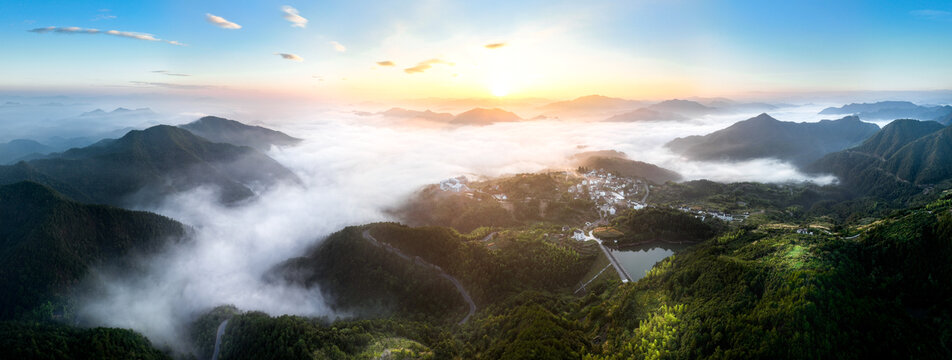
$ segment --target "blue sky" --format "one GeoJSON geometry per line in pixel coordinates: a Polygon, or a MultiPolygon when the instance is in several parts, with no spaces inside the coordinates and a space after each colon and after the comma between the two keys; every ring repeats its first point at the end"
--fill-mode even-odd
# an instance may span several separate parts
{"type": "Polygon", "coordinates": [[[0,90],[46,91],[214,93],[264,92],[280,96],[373,98],[443,96],[488,96],[492,93],[519,96],[571,97],[594,93],[628,97],[716,95],[758,91],[871,90],[924,90],[946,88],[952,83],[952,46],[952,2],[946,1],[590,1],[299,1],[176,1],[154,2],[104,1],[4,1],[0,13],[0,40],[4,49],[0,62],[0,90]],[[282,7],[292,6],[308,23],[296,27],[283,17],[282,7]],[[207,21],[210,13],[242,26],[238,29],[224,29],[207,21]],[[28,30],[47,27],[97,29],[95,34],[64,31],[32,32],[28,30]],[[150,34],[161,42],[104,34],[111,29],[123,35],[150,34]],[[426,70],[409,74],[403,70],[426,63],[426,70]],[[287,60],[275,53],[294,54],[304,61],[287,60]],[[486,49],[488,43],[506,43],[502,48],[486,49]],[[393,61],[395,66],[379,66],[377,61],[393,61]]]}

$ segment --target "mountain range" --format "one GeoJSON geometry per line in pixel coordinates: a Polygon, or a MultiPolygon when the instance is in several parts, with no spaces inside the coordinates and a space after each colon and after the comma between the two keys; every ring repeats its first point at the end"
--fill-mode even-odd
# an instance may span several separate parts
{"type": "Polygon", "coordinates": [[[500,122],[516,122],[524,120],[512,112],[497,108],[488,109],[484,108],[475,108],[455,116],[451,122],[452,124],[461,125],[473,125],[482,126],[500,122]]]}
{"type": "Polygon", "coordinates": [[[882,120],[903,119],[936,120],[938,121],[952,116],[952,106],[922,106],[906,101],[882,101],[873,103],[853,103],[839,107],[828,107],[819,112],[819,114],[850,114],[859,116],[865,119],[882,120]]]}
{"type": "Polygon", "coordinates": [[[254,195],[253,189],[262,189],[282,181],[298,182],[295,175],[272,159],[252,148],[223,143],[214,143],[180,128],[164,125],[159,125],[143,130],[131,131],[119,139],[107,139],[83,148],[76,148],[42,158],[0,167],[0,185],[25,180],[41,182],[79,201],[113,205],[150,204],[161,200],[166,195],[191,189],[204,185],[214,186],[220,190],[220,201],[228,203],[246,199],[254,195]]]}
{"type": "Polygon", "coordinates": [[[838,177],[843,185],[861,194],[893,199],[918,193],[921,187],[949,181],[952,177],[952,127],[948,127],[932,121],[904,120],[895,120],[859,146],[829,154],[807,167],[809,171],[820,173],[829,173],[838,177]]]}
{"type": "Polygon", "coordinates": [[[659,111],[646,108],[640,108],[631,111],[615,115],[605,120],[607,122],[638,122],[661,121],[685,121],[690,118],[676,113],[659,111]]]}
{"type": "Polygon", "coordinates": [[[825,120],[815,123],[797,123],[780,121],[764,113],[753,118],[738,122],[726,128],[706,135],[677,138],[665,144],[667,148],[692,160],[724,160],[728,161],[747,160],[759,158],[773,158],[790,162],[799,166],[804,166],[829,153],[845,149],[860,143],[880,130],[877,125],[860,121],[857,116],[850,116],[837,120],[825,120]]]}
{"type": "Polygon", "coordinates": [[[178,126],[194,134],[217,143],[228,143],[241,146],[248,146],[265,153],[273,146],[291,146],[301,143],[301,139],[292,137],[282,132],[258,126],[247,125],[237,121],[214,116],[205,116],[193,122],[178,126]]]}
{"type": "Polygon", "coordinates": [[[587,95],[572,100],[560,101],[551,103],[538,108],[544,115],[565,116],[606,116],[637,109],[649,104],[647,102],[610,97],[599,95],[587,95]]]}

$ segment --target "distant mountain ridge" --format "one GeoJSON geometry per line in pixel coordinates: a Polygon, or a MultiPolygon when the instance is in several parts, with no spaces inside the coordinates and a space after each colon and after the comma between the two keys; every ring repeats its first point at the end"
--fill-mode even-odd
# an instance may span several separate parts
{"type": "Polygon", "coordinates": [[[694,101],[677,99],[663,101],[649,106],[647,108],[655,111],[673,113],[688,116],[698,116],[705,115],[717,112],[716,108],[706,106],[694,101]]]}
{"type": "Polygon", "coordinates": [[[889,120],[896,119],[940,120],[952,115],[952,106],[922,106],[906,101],[882,101],[873,103],[853,103],[838,107],[828,107],[819,112],[819,114],[853,114],[865,119],[889,120]]]}
{"type": "Polygon", "coordinates": [[[455,116],[451,122],[457,125],[488,125],[501,122],[516,122],[524,120],[514,113],[498,108],[487,109],[485,108],[475,108],[455,116]]]}
{"type": "Polygon", "coordinates": [[[8,142],[0,144],[0,165],[8,164],[31,154],[44,154],[55,150],[51,147],[33,140],[23,139],[16,139],[8,142]]]}
{"type": "Polygon", "coordinates": [[[736,123],[724,129],[702,136],[692,136],[675,139],[664,145],[674,152],[694,160],[724,160],[731,161],[761,158],[774,158],[792,163],[798,166],[804,166],[829,153],[845,149],[860,143],[880,130],[877,125],[860,121],[858,117],[850,116],[837,120],[824,120],[817,123],[804,123],[782,122],[764,113],[756,117],[736,123]]]}
{"type": "Polygon", "coordinates": [[[607,122],[640,122],[663,121],[684,121],[689,120],[689,118],[679,114],[654,110],[646,108],[640,108],[635,110],[613,116],[605,120],[607,122]]]}
{"type": "Polygon", "coordinates": [[[649,104],[642,101],[630,100],[599,95],[588,95],[569,100],[554,102],[538,108],[546,115],[590,116],[595,116],[611,114],[633,110],[649,104]]]}
{"type": "Polygon", "coordinates": [[[228,143],[241,146],[249,146],[263,152],[270,150],[271,146],[293,146],[304,140],[292,137],[282,132],[258,126],[247,125],[237,121],[214,116],[205,116],[193,122],[178,126],[197,135],[217,143],[228,143]]]}
{"type": "Polygon", "coordinates": [[[449,113],[437,113],[428,109],[424,111],[417,111],[395,107],[378,114],[388,117],[410,119],[421,119],[440,122],[450,122],[454,117],[454,115],[449,113]]]}
{"type": "Polygon", "coordinates": [[[0,185],[25,180],[35,180],[50,186],[79,201],[124,206],[133,203],[155,203],[168,194],[188,190],[205,184],[220,188],[220,201],[228,203],[250,198],[255,194],[252,188],[267,187],[282,181],[299,182],[294,174],[272,159],[252,148],[223,143],[214,143],[180,128],[164,125],[159,125],[143,130],[131,131],[121,138],[104,140],[92,145],[9,166],[0,166],[0,185]]]}

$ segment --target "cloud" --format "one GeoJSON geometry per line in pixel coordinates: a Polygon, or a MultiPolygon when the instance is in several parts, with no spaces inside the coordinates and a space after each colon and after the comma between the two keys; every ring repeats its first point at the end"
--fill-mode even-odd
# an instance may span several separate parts
{"type": "Polygon", "coordinates": [[[503,42],[501,43],[492,43],[484,45],[485,48],[490,49],[494,49],[501,48],[507,45],[507,44],[503,42]]]}
{"type": "Polygon", "coordinates": [[[917,17],[933,20],[952,20],[952,12],[948,11],[941,10],[927,9],[918,10],[910,11],[910,14],[917,17]]]}
{"type": "Polygon", "coordinates": [[[288,5],[282,7],[282,11],[284,14],[282,17],[286,20],[292,23],[291,27],[305,28],[309,20],[301,16],[300,17],[298,10],[288,5]]]}
{"type": "Polygon", "coordinates": [[[98,14],[92,19],[90,20],[94,21],[105,20],[109,20],[117,18],[116,16],[107,14],[98,14]]]}
{"type": "Polygon", "coordinates": [[[442,64],[451,66],[455,65],[454,63],[445,61],[441,59],[433,58],[435,59],[430,59],[419,63],[415,66],[408,68],[404,69],[404,72],[408,74],[421,73],[433,67],[431,66],[437,64],[442,64]]]}
{"type": "Polygon", "coordinates": [[[142,87],[159,87],[175,89],[205,89],[212,88],[212,86],[206,85],[196,85],[180,84],[160,82],[129,81],[131,84],[136,85],[142,87]]]}
{"type": "Polygon", "coordinates": [[[387,61],[379,61],[375,63],[379,66],[387,66],[391,67],[396,65],[395,64],[393,61],[385,60],[387,61]]]}
{"type": "Polygon", "coordinates": [[[134,39],[159,42],[163,42],[174,45],[181,46],[185,45],[177,41],[173,41],[160,39],[151,34],[145,33],[119,31],[115,30],[101,31],[97,29],[90,29],[75,27],[51,27],[36,28],[27,31],[29,32],[40,33],[46,33],[77,34],[101,34],[134,39]]]}
{"type": "Polygon", "coordinates": [[[222,17],[218,16],[208,13],[206,13],[206,20],[211,23],[221,28],[226,29],[241,29],[242,27],[235,23],[231,22],[227,20],[222,17]]]}
{"type": "Polygon", "coordinates": [[[168,70],[156,70],[151,72],[156,73],[164,74],[170,76],[176,76],[183,77],[192,76],[188,74],[176,73],[169,72],[168,70]]]}
{"type": "Polygon", "coordinates": [[[346,52],[347,48],[343,45],[336,41],[331,41],[329,42],[332,46],[333,44],[334,49],[339,52],[346,52]]]}
{"type": "Polygon", "coordinates": [[[285,59],[300,62],[304,60],[304,59],[299,56],[295,54],[285,53],[275,53],[273,54],[278,55],[285,59]]]}

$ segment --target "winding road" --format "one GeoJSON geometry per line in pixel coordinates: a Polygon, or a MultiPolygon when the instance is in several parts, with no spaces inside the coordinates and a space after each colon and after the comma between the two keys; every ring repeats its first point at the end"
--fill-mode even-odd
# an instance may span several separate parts
{"type": "MultiPolygon", "coordinates": [[[[476,311],[476,305],[469,294],[459,281],[459,280],[445,272],[439,267],[428,262],[417,256],[414,261],[416,263],[423,266],[429,267],[439,272],[441,276],[452,282],[465,301],[469,304],[469,312],[458,324],[465,324],[476,311]]],[[[370,234],[370,230],[364,230],[362,233],[362,237],[376,246],[381,246],[388,251],[397,255],[410,261],[411,257],[405,254],[400,250],[386,243],[381,242],[376,239],[370,234]]]]}
{"type": "Polygon", "coordinates": [[[229,319],[225,319],[219,326],[217,332],[215,345],[212,360],[217,360],[220,352],[221,341],[229,319]]]}

